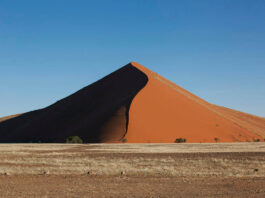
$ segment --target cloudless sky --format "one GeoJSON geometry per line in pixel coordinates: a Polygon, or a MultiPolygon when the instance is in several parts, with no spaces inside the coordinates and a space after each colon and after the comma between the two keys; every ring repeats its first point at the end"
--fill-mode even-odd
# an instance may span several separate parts
{"type": "Polygon", "coordinates": [[[89,84],[101,78],[122,66],[132,61],[136,61],[208,101],[212,103],[265,117],[265,0],[134,0],[97,0],[93,1],[85,0],[47,0],[43,1],[29,0],[0,0],[0,117],[45,107],[89,84]]]}

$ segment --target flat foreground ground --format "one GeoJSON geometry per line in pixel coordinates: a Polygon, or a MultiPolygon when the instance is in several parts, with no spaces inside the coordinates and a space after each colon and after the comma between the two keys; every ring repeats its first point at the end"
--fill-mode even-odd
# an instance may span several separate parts
{"type": "Polygon", "coordinates": [[[265,197],[265,143],[232,143],[202,144],[86,144],[82,145],[62,144],[0,144],[0,198],[17,197],[118,197],[242,197],[265,197]]]}

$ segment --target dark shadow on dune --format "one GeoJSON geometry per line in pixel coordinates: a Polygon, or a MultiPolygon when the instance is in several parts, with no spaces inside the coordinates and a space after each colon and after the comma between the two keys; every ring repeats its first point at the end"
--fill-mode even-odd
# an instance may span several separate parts
{"type": "Polygon", "coordinates": [[[64,142],[67,137],[74,135],[80,136],[86,142],[104,142],[121,140],[127,131],[129,119],[129,110],[132,100],[141,89],[146,85],[148,78],[145,74],[130,64],[127,65],[96,82],[61,100],[43,109],[38,110],[26,113],[14,118],[4,121],[0,123],[0,142],[4,143],[13,142],[64,142]]]}

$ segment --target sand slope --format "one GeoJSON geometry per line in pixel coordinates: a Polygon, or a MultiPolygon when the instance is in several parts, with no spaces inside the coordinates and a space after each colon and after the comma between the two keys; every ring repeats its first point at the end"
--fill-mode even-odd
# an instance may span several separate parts
{"type": "Polygon", "coordinates": [[[265,119],[260,117],[248,114],[211,104],[137,63],[133,62],[127,65],[96,82],[61,100],[45,108],[24,114],[20,116],[11,116],[0,119],[0,142],[64,142],[65,138],[71,135],[78,135],[86,142],[107,142],[152,143],[161,142],[168,143],[173,142],[178,138],[184,138],[189,142],[244,142],[257,140],[264,141],[265,135],[265,119]]]}
{"type": "Polygon", "coordinates": [[[134,99],[131,105],[129,117],[129,127],[125,138],[126,138],[128,142],[172,142],[177,138],[186,138],[188,142],[215,142],[214,138],[218,138],[220,142],[253,141],[254,138],[263,140],[265,128],[265,119],[213,105],[203,100],[148,69],[137,63],[133,62],[132,65],[144,72],[148,77],[148,83],[138,94],[134,99]]]}

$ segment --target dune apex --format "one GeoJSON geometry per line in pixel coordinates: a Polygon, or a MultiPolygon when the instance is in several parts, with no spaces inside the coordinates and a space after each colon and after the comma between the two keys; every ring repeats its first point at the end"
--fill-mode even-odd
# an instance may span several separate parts
{"type": "Polygon", "coordinates": [[[189,142],[229,142],[264,141],[265,135],[265,119],[260,117],[248,114],[211,104],[205,101],[150,70],[135,62],[132,62],[94,83],[59,101],[45,108],[13,116],[0,119],[0,142],[64,142],[67,137],[72,136],[80,136],[84,142],[118,142],[141,143],[168,143],[173,142],[178,138],[184,138],[189,142]]]}

